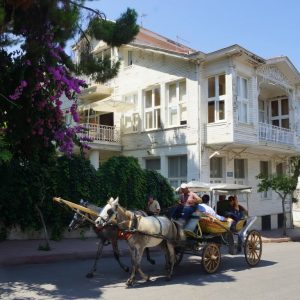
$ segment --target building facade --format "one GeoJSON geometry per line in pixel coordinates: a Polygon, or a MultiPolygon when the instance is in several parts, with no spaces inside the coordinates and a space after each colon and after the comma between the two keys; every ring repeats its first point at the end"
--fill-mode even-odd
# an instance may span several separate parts
{"type": "MultiPolygon", "coordinates": [[[[246,184],[253,187],[253,192],[247,201],[241,196],[240,200],[242,205],[247,205],[250,214],[259,216],[256,226],[264,229],[281,227],[283,219],[281,201],[273,191],[258,194],[256,177],[259,173],[270,174],[280,174],[289,173],[289,159],[300,152],[300,118],[296,118],[300,111],[300,74],[287,57],[278,57],[266,60],[238,45],[234,45],[211,53],[196,51],[141,27],[140,32],[134,41],[117,49],[110,49],[105,43],[94,41],[94,55],[108,55],[121,61],[121,67],[118,76],[104,84],[97,84],[87,80],[90,86],[81,93],[79,109],[82,123],[87,127],[89,136],[93,141],[88,155],[95,168],[102,162],[115,155],[135,156],[143,168],[156,170],[168,179],[173,187],[178,187],[180,183],[195,180],[206,182],[220,182],[246,184]]],[[[75,58],[79,50],[74,46],[75,58]]]]}

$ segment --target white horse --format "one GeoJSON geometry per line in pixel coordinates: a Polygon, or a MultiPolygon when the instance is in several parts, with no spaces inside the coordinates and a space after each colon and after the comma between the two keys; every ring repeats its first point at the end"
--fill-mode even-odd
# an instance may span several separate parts
{"type": "Polygon", "coordinates": [[[174,246],[185,237],[178,226],[165,216],[149,216],[145,217],[141,216],[136,216],[130,211],[120,206],[118,198],[114,199],[112,197],[104,208],[103,208],[95,222],[97,227],[103,227],[109,224],[117,224],[119,229],[132,234],[130,238],[127,240],[130,250],[132,262],[132,269],[131,274],[126,283],[127,286],[131,286],[135,283],[136,272],[138,271],[144,280],[149,281],[150,277],[143,272],[140,265],[143,253],[146,247],[153,247],[160,245],[165,252],[167,275],[167,281],[171,278],[175,261],[175,253],[174,246]]]}
{"type": "MultiPolygon", "coordinates": [[[[120,253],[118,245],[118,240],[120,239],[119,230],[116,225],[107,225],[100,229],[100,230],[94,226],[93,227],[94,232],[95,232],[100,240],[99,241],[95,259],[91,270],[87,273],[86,277],[90,278],[93,277],[97,269],[97,265],[98,261],[102,254],[103,247],[111,244],[113,251],[114,256],[120,266],[125,272],[129,272],[129,268],[120,260],[120,253]]],[[[68,231],[76,230],[77,229],[91,224],[90,220],[95,221],[96,217],[87,213],[78,211],[74,215],[68,227],[68,231]]],[[[87,201],[81,200],[79,204],[87,208],[97,213],[102,210],[102,208],[90,203],[87,201]]],[[[146,250],[146,255],[147,259],[151,264],[155,264],[155,260],[151,259],[148,247],[146,250]]],[[[147,216],[145,212],[139,210],[137,211],[133,211],[136,215],[140,215],[147,216]]]]}

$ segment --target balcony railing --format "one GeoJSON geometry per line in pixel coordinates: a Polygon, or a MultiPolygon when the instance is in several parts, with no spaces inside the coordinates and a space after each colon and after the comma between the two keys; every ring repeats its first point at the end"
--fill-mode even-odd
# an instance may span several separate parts
{"type": "Polygon", "coordinates": [[[259,123],[259,140],[268,141],[275,143],[293,145],[294,143],[294,132],[289,129],[284,128],[264,123],[259,123]]]}
{"type": "Polygon", "coordinates": [[[95,142],[99,141],[100,142],[106,141],[104,142],[110,142],[119,143],[120,141],[120,131],[114,126],[101,125],[95,124],[85,123],[83,124],[79,124],[82,126],[86,129],[86,133],[79,134],[81,135],[79,136],[90,138],[95,142]]]}

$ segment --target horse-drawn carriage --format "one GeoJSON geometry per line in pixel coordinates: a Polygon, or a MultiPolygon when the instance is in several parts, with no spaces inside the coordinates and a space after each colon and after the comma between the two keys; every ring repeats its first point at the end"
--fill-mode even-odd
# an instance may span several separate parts
{"type": "MultiPolygon", "coordinates": [[[[259,232],[251,228],[257,218],[255,216],[251,217],[246,217],[238,221],[233,230],[227,222],[223,222],[213,217],[204,215],[194,214],[186,229],[185,232],[186,239],[182,245],[176,247],[176,265],[180,263],[184,254],[190,254],[202,257],[202,268],[208,273],[213,273],[217,271],[220,265],[221,257],[221,246],[226,246],[234,251],[231,255],[235,255],[244,252],[245,260],[250,267],[256,266],[260,262],[262,251],[262,240],[259,232]]],[[[209,184],[197,182],[191,182],[187,184],[191,191],[210,193],[213,200],[217,194],[247,194],[251,192],[251,188],[243,185],[229,184],[209,184]]],[[[247,198],[247,206],[248,208],[248,195],[247,198]]],[[[215,206],[213,202],[211,206],[215,206]]]]}
{"type": "MultiPolygon", "coordinates": [[[[257,217],[248,217],[238,222],[232,231],[226,222],[222,222],[210,216],[192,216],[191,222],[194,222],[194,226],[189,226],[182,229],[177,222],[169,219],[165,216],[141,216],[120,206],[118,199],[111,198],[106,205],[101,211],[88,208],[60,198],[54,198],[54,201],[58,202],[70,208],[84,220],[88,221],[97,227],[116,231],[115,242],[118,238],[117,233],[120,232],[126,233],[128,243],[132,257],[132,269],[130,277],[127,281],[128,286],[133,285],[137,271],[145,280],[149,280],[149,276],[143,273],[140,264],[144,250],[154,246],[161,245],[165,252],[166,260],[167,278],[170,279],[172,274],[174,265],[179,265],[184,255],[189,254],[202,257],[202,266],[207,273],[213,273],[217,271],[220,265],[221,257],[221,247],[227,246],[235,249],[235,255],[243,251],[247,264],[252,267],[257,265],[261,259],[262,249],[262,240],[259,232],[251,228],[257,217]]],[[[251,188],[245,186],[220,184],[214,185],[191,182],[188,186],[190,190],[197,192],[202,192],[214,194],[234,194],[250,192],[251,188]]],[[[92,271],[88,273],[88,277],[92,276],[96,269],[96,263],[99,256],[99,248],[96,259],[92,271]]],[[[121,263],[118,256],[118,261],[123,269],[127,270],[121,263]]],[[[150,262],[149,257],[149,253],[147,250],[147,257],[150,262]]]]}

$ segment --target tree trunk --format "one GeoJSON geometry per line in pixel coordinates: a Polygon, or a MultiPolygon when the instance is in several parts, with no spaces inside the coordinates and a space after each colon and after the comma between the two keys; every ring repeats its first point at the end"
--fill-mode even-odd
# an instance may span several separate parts
{"type": "Polygon", "coordinates": [[[286,217],[285,204],[285,200],[286,196],[285,195],[282,199],[282,203],[283,219],[283,235],[286,236],[287,234],[286,221],[286,217]]]}
{"type": "Polygon", "coordinates": [[[45,246],[41,248],[43,248],[43,250],[48,250],[52,249],[50,247],[49,237],[46,225],[44,219],[42,212],[38,206],[39,205],[35,205],[35,207],[39,215],[43,226],[44,232],[45,242],[45,246]]]}

